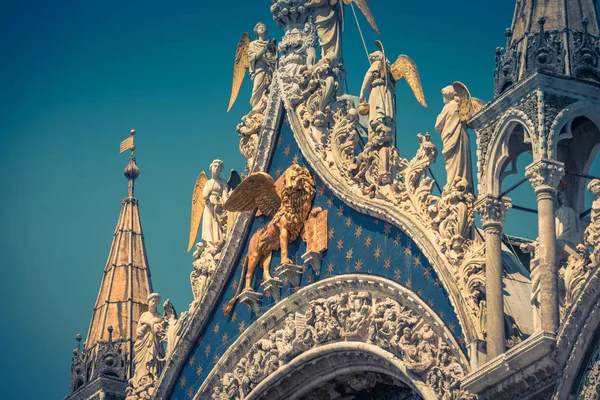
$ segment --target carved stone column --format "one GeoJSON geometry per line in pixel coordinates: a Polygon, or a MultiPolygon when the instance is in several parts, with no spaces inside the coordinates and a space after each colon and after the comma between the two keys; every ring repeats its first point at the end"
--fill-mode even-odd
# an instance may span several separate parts
{"type": "Polygon", "coordinates": [[[481,216],[483,229],[485,233],[486,249],[486,297],[487,335],[486,339],[488,360],[493,358],[503,353],[505,348],[504,313],[502,279],[502,249],[501,251],[503,229],[506,211],[512,206],[509,198],[499,199],[493,196],[486,195],[477,202],[476,209],[481,216]]]}
{"type": "Polygon", "coordinates": [[[555,216],[555,206],[557,187],[565,171],[563,163],[544,159],[533,163],[526,168],[526,176],[530,181],[535,191],[538,207],[539,264],[540,276],[540,300],[541,330],[555,334],[559,326],[558,272],[556,264],[556,239],[555,216]]]}

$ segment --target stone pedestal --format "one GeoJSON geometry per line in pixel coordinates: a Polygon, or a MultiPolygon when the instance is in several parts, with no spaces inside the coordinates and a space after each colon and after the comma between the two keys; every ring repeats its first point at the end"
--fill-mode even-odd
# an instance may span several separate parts
{"type": "Polygon", "coordinates": [[[538,205],[538,228],[539,244],[538,251],[540,284],[540,311],[541,329],[546,332],[556,333],[559,325],[558,272],[556,264],[556,238],[555,213],[556,189],[565,171],[563,163],[547,160],[540,160],[528,166],[526,170],[526,176],[530,181],[535,191],[538,205]]]}
{"type": "Polygon", "coordinates": [[[304,262],[304,266],[309,265],[311,266],[315,275],[318,276],[320,275],[320,271],[321,269],[323,256],[321,252],[309,251],[301,256],[304,262]]]}
{"type": "Polygon", "coordinates": [[[280,300],[281,294],[281,289],[284,283],[278,278],[275,277],[261,283],[261,286],[266,295],[272,297],[276,301],[280,300]]]}
{"type": "Polygon", "coordinates": [[[493,196],[486,195],[477,202],[476,209],[480,213],[485,234],[486,250],[486,303],[487,325],[487,356],[489,360],[503,353],[505,348],[504,311],[502,281],[502,237],[506,211],[512,206],[509,198],[499,199],[493,196]]]}
{"type": "Polygon", "coordinates": [[[247,304],[254,313],[257,316],[261,314],[262,312],[261,308],[262,304],[262,294],[253,291],[247,290],[249,291],[244,291],[236,298],[239,302],[247,304]]]}
{"type": "Polygon", "coordinates": [[[300,265],[285,263],[287,264],[282,264],[275,269],[275,275],[280,279],[286,279],[290,281],[294,287],[300,285],[300,279],[306,269],[302,266],[298,266],[300,265]]]}

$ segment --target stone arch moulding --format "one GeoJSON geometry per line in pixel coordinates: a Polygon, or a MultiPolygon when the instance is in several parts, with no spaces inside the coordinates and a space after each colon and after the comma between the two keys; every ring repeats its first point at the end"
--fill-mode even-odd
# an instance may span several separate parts
{"type": "Polygon", "coordinates": [[[454,269],[443,255],[436,244],[436,240],[432,232],[424,227],[419,217],[413,217],[386,201],[377,199],[367,199],[361,195],[356,187],[352,187],[340,176],[332,173],[320,154],[316,151],[300,127],[301,123],[286,98],[283,89],[281,94],[288,119],[296,141],[305,159],[321,180],[326,183],[331,192],[349,207],[359,212],[385,221],[397,227],[407,234],[417,245],[438,275],[445,289],[449,294],[449,299],[455,311],[467,343],[472,342],[479,339],[477,329],[469,311],[465,305],[465,301],[453,276],[454,269]]]}
{"type": "MultiPolygon", "coordinates": [[[[294,371],[299,371],[303,365],[342,355],[359,357],[355,366],[363,365],[363,372],[382,372],[406,384],[425,399],[436,399],[450,386],[458,399],[463,394],[459,388],[461,379],[469,370],[467,360],[451,333],[439,316],[426,305],[416,294],[399,284],[384,278],[368,275],[352,274],[332,277],[308,286],[276,304],[243,332],[222,356],[195,395],[194,400],[207,398],[214,393],[225,393],[231,398],[242,397],[255,400],[294,371]]],[[[330,371],[314,369],[313,376],[306,376],[310,385],[316,386],[330,371]]],[[[341,368],[336,374],[359,372],[355,370],[341,368]]]]}
{"type": "Polygon", "coordinates": [[[597,127],[600,131],[600,104],[584,100],[581,100],[567,106],[558,113],[552,122],[549,134],[547,157],[549,159],[558,159],[558,144],[562,138],[560,137],[562,129],[565,125],[574,119],[581,116],[585,117],[591,120],[597,127]]]}
{"type": "Polygon", "coordinates": [[[538,159],[536,154],[537,145],[536,130],[534,124],[524,111],[512,109],[502,116],[493,132],[486,162],[487,167],[481,180],[484,183],[481,186],[480,195],[488,194],[494,196],[498,196],[501,192],[501,185],[500,176],[502,169],[496,167],[503,165],[509,157],[509,150],[508,145],[510,137],[516,125],[521,125],[524,130],[525,137],[530,141],[534,160],[538,159]]]}

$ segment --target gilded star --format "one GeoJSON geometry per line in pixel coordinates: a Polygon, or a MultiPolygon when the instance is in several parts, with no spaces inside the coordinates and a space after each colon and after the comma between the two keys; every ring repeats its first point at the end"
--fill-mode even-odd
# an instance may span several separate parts
{"type": "Polygon", "coordinates": [[[224,333],[222,336],[221,341],[222,341],[222,345],[226,345],[228,341],[228,333],[224,333]]]}
{"type": "Polygon", "coordinates": [[[432,308],[434,307],[434,303],[432,299],[429,299],[427,302],[430,307],[432,308]]]}
{"type": "Polygon", "coordinates": [[[193,398],[194,392],[194,391],[193,387],[189,387],[187,393],[189,398],[193,398]]]}
{"type": "Polygon", "coordinates": [[[330,261],[327,266],[327,272],[329,273],[333,273],[334,269],[334,265],[333,261],[330,261]]]}
{"type": "Polygon", "coordinates": [[[439,279],[435,279],[434,284],[436,287],[440,287],[441,285],[441,281],[439,279]]]}
{"type": "Polygon", "coordinates": [[[456,327],[454,323],[449,323],[448,326],[449,330],[453,333],[455,332],[455,329],[456,327]]]}
{"type": "Polygon", "coordinates": [[[205,351],[205,355],[207,358],[210,353],[212,349],[210,344],[206,346],[205,351]]]}
{"type": "Polygon", "coordinates": [[[348,216],[345,221],[345,223],[346,227],[350,228],[352,224],[352,217],[348,216]]]}
{"type": "Polygon", "coordinates": [[[327,202],[326,202],[328,207],[331,208],[333,205],[333,199],[332,197],[328,197],[327,202]]]}
{"type": "Polygon", "coordinates": [[[218,334],[220,329],[220,324],[217,322],[214,326],[213,328],[213,332],[214,334],[218,334]]]}
{"type": "Polygon", "coordinates": [[[423,296],[423,291],[424,290],[420,289],[417,291],[418,296],[421,297],[423,296]]]}
{"type": "Polygon", "coordinates": [[[400,281],[401,277],[401,270],[397,269],[395,269],[394,274],[394,278],[396,281],[400,281]]]}
{"type": "Polygon", "coordinates": [[[335,232],[334,228],[332,228],[328,230],[328,238],[329,240],[333,239],[335,232]]]}
{"type": "Polygon", "coordinates": [[[353,257],[353,248],[350,248],[346,253],[345,258],[348,263],[353,257]]]}
{"type": "Polygon", "coordinates": [[[203,367],[201,366],[199,366],[196,371],[196,375],[198,376],[202,375],[203,369],[203,367]]]}
{"type": "Polygon", "coordinates": [[[323,196],[325,193],[326,188],[324,184],[322,184],[319,186],[319,190],[318,190],[320,195],[323,196]]]}
{"type": "Polygon", "coordinates": [[[388,257],[384,260],[384,269],[387,270],[391,267],[391,259],[392,258],[388,257]]]}
{"type": "Polygon", "coordinates": [[[377,246],[374,251],[373,256],[378,261],[381,256],[381,250],[380,246],[377,246]]]}
{"type": "Polygon", "coordinates": [[[231,284],[231,288],[234,290],[236,290],[238,285],[238,283],[237,279],[234,279],[231,284]]]}
{"type": "Polygon", "coordinates": [[[276,177],[280,177],[282,173],[282,169],[279,167],[278,167],[275,172],[276,177]]]}
{"type": "Polygon", "coordinates": [[[362,234],[363,230],[364,229],[360,226],[358,226],[355,231],[355,236],[356,238],[360,238],[362,234]]]}
{"type": "Polygon", "coordinates": [[[187,383],[187,379],[185,376],[181,378],[179,384],[182,389],[186,387],[187,383]]]}
{"type": "Polygon", "coordinates": [[[237,313],[235,310],[232,314],[231,321],[234,322],[236,321],[237,317],[237,313]]]}
{"type": "Polygon", "coordinates": [[[308,279],[307,277],[307,282],[309,283],[313,283],[314,281],[314,277],[313,275],[309,275],[308,279]]]}
{"type": "Polygon", "coordinates": [[[404,249],[403,255],[404,254],[406,256],[411,256],[412,254],[412,252],[409,246],[406,246],[404,249]]]}
{"type": "Polygon", "coordinates": [[[387,236],[388,235],[391,233],[391,225],[387,224],[385,224],[383,233],[387,236]]]}
{"type": "Polygon", "coordinates": [[[393,242],[395,247],[398,247],[399,246],[401,241],[401,237],[400,234],[397,234],[395,237],[393,242]]]}
{"type": "Polygon", "coordinates": [[[338,251],[341,251],[343,248],[343,239],[339,239],[336,246],[338,251]]]}
{"type": "Polygon", "coordinates": [[[245,321],[243,321],[239,324],[238,329],[240,333],[243,332],[246,328],[245,321]]]}
{"type": "Polygon", "coordinates": [[[378,225],[379,224],[379,220],[374,218],[373,221],[374,225],[378,225]]]}
{"type": "Polygon", "coordinates": [[[196,356],[192,355],[189,360],[188,363],[190,367],[194,367],[193,366],[195,362],[195,357],[196,356]]]}
{"type": "Polygon", "coordinates": [[[220,354],[219,356],[218,354],[214,356],[213,359],[213,363],[215,366],[218,362],[220,358],[220,354]]]}
{"type": "Polygon", "coordinates": [[[292,163],[297,164],[298,164],[299,160],[299,158],[298,154],[295,154],[293,157],[292,163]]]}
{"type": "Polygon", "coordinates": [[[284,151],[283,153],[285,157],[288,157],[290,153],[291,149],[290,145],[288,144],[284,147],[284,151]]]}
{"type": "Polygon", "coordinates": [[[337,215],[338,217],[342,217],[343,215],[344,209],[343,205],[340,205],[337,209],[337,215]]]}
{"type": "Polygon", "coordinates": [[[282,142],[282,137],[279,137],[277,143],[277,148],[279,148],[281,146],[282,142]]]}
{"type": "Polygon", "coordinates": [[[422,264],[420,256],[419,257],[418,255],[414,257],[414,265],[416,266],[420,266],[422,264]]]}
{"type": "Polygon", "coordinates": [[[465,340],[461,335],[458,339],[458,343],[463,346],[467,345],[466,344],[466,341],[465,340]]]}
{"type": "Polygon", "coordinates": [[[355,266],[354,268],[356,272],[360,272],[362,269],[363,263],[362,259],[358,259],[355,264],[355,266]]]}
{"type": "Polygon", "coordinates": [[[445,315],[443,311],[440,311],[439,314],[440,318],[443,319],[444,319],[445,315]]]}
{"type": "Polygon", "coordinates": [[[224,304],[223,304],[221,309],[224,315],[226,315],[227,305],[227,303],[226,303],[224,304]]]}
{"type": "Polygon", "coordinates": [[[372,244],[372,240],[371,236],[367,236],[364,243],[365,248],[370,248],[371,244],[372,244]]]}
{"type": "Polygon", "coordinates": [[[412,286],[412,280],[410,279],[408,279],[405,284],[407,288],[411,288],[412,286]]]}
{"type": "Polygon", "coordinates": [[[431,276],[431,272],[432,272],[430,267],[426,267],[428,268],[425,268],[424,273],[423,273],[425,278],[426,278],[428,281],[431,276]]]}

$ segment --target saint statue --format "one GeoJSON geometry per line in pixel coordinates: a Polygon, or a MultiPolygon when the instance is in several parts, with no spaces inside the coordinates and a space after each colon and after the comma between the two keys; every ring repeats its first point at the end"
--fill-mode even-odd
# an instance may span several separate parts
{"type": "Polygon", "coordinates": [[[210,170],[212,178],[206,182],[203,189],[202,196],[205,202],[202,224],[202,240],[208,244],[215,245],[224,239],[224,232],[223,225],[221,221],[224,213],[221,206],[227,198],[228,192],[228,182],[219,177],[224,167],[223,161],[217,159],[212,162],[210,166],[210,170]]]}
{"type": "Polygon", "coordinates": [[[455,181],[467,181],[467,187],[466,191],[473,193],[473,183],[471,157],[469,139],[466,123],[461,120],[460,109],[459,104],[460,100],[453,86],[446,86],[442,91],[444,106],[442,111],[438,116],[436,121],[435,130],[441,134],[443,145],[442,153],[444,157],[447,176],[447,183],[443,191],[449,190],[455,181]]]}
{"type": "Polygon", "coordinates": [[[126,400],[148,399],[153,395],[155,383],[161,372],[164,361],[164,350],[162,346],[160,336],[163,331],[163,317],[157,310],[157,305],[160,300],[160,295],[153,293],[148,296],[148,311],[141,314],[136,331],[136,339],[133,352],[134,373],[126,390],[127,395],[126,400]]]}

